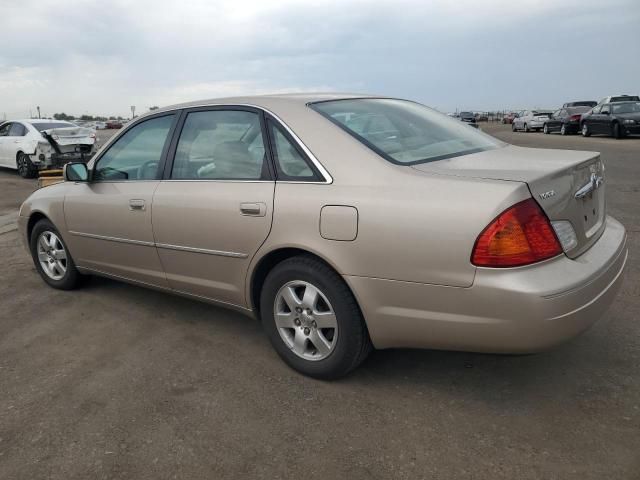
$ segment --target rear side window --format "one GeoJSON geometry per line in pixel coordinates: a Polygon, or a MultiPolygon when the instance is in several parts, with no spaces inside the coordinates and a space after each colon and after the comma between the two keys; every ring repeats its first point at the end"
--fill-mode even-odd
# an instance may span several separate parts
{"type": "Polygon", "coordinates": [[[168,115],[160,117],[152,118],[134,126],[123,134],[107,151],[98,161],[94,173],[94,179],[101,181],[122,181],[149,180],[158,178],[158,168],[164,150],[168,142],[168,134],[171,129],[175,115],[168,115]]]}
{"type": "Polygon", "coordinates": [[[22,124],[18,123],[12,123],[8,135],[11,136],[17,137],[24,136],[26,133],[26,129],[22,124]]]}
{"type": "Polygon", "coordinates": [[[505,144],[471,127],[467,124],[442,114],[422,105],[407,100],[363,98],[320,102],[309,105],[314,109],[390,162],[403,165],[408,165],[429,162],[503,147],[505,144]]]}
{"type": "Polygon", "coordinates": [[[268,179],[269,175],[260,120],[260,116],[255,112],[236,110],[194,111],[188,114],[181,132],[175,155],[171,176],[172,179],[185,180],[254,180],[268,179]]]}
{"type": "Polygon", "coordinates": [[[278,180],[303,181],[314,181],[318,180],[317,174],[295,144],[291,141],[280,127],[270,120],[269,123],[270,135],[272,139],[272,148],[276,166],[278,180]]]}

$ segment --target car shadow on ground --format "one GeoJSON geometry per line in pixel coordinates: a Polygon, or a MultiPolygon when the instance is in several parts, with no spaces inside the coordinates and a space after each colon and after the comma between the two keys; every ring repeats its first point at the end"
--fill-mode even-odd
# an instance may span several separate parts
{"type": "MultiPolygon", "coordinates": [[[[549,392],[549,385],[555,385],[558,391],[575,387],[575,382],[583,380],[587,384],[593,381],[594,372],[613,362],[625,360],[615,358],[616,352],[609,351],[598,335],[580,337],[549,351],[530,355],[483,354],[476,353],[411,349],[374,350],[367,360],[351,374],[334,383],[368,388],[376,385],[387,388],[400,388],[404,385],[422,386],[426,389],[456,390],[456,394],[465,395],[496,402],[496,394],[501,396],[500,403],[507,398],[520,398],[526,395],[539,396],[538,388],[549,392]],[[574,379],[569,387],[568,377],[574,379]]],[[[296,377],[306,382],[319,382],[304,377],[290,369],[277,357],[261,327],[259,321],[234,311],[176,295],[135,286],[99,277],[92,277],[81,291],[92,296],[109,297],[104,300],[108,303],[133,304],[148,310],[154,324],[168,322],[179,330],[192,348],[203,348],[229,338],[249,337],[246,355],[264,355],[264,364],[270,375],[296,377]],[[260,352],[254,351],[258,345],[260,352]]]]}

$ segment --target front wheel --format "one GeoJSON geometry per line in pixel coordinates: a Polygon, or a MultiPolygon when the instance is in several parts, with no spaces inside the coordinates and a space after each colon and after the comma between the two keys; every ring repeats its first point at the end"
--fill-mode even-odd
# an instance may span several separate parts
{"type": "Polygon", "coordinates": [[[275,350],[290,367],[308,376],[323,379],[334,379],[344,376],[357,367],[366,357],[372,348],[363,317],[352,293],[341,277],[329,267],[317,259],[307,256],[298,256],[286,260],[276,266],[267,276],[260,296],[260,309],[263,326],[275,350]]]}
{"type": "Polygon", "coordinates": [[[563,123],[560,130],[560,134],[564,136],[565,135],[567,135],[568,131],[567,133],[566,125],[563,123]]]}
{"type": "Polygon", "coordinates": [[[524,123],[524,132],[526,133],[530,132],[530,130],[527,124],[528,123],[524,123]]]}
{"type": "Polygon", "coordinates": [[[582,124],[581,133],[583,137],[589,137],[591,134],[591,132],[586,122],[582,124]]]}
{"type": "Polygon", "coordinates": [[[621,139],[623,136],[623,134],[619,122],[618,124],[617,122],[613,124],[612,131],[613,137],[617,139],[621,139]]]}
{"type": "Polygon", "coordinates": [[[550,132],[547,124],[545,123],[543,126],[543,133],[546,134],[550,134],[550,132]]]}
{"type": "Polygon", "coordinates": [[[35,266],[42,279],[49,285],[54,288],[64,290],[70,290],[76,288],[79,282],[80,274],[77,270],[67,247],[58,231],[52,223],[46,219],[42,219],[36,223],[32,231],[30,241],[30,249],[35,266]]]}
{"type": "Polygon", "coordinates": [[[30,156],[22,152],[20,152],[17,156],[16,162],[17,170],[20,176],[28,179],[36,177],[37,173],[37,168],[31,161],[30,156]]]}
{"type": "Polygon", "coordinates": [[[517,130],[515,122],[514,121],[511,125],[512,132],[516,132],[517,130]]]}

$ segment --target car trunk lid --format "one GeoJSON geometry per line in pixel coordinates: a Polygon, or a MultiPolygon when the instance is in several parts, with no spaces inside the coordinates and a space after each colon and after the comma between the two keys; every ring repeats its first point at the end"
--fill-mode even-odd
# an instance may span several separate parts
{"type": "Polygon", "coordinates": [[[598,152],[538,149],[509,146],[502,148],[428,163],[413,165],[415,169],[436,174],[509,181],[525,182],[534,197],[551,221],[565,220],[571,222],[577,236],[577,245],[566,252],[569,257],[575,258],[585,251],[598,239],[604,228],[606,212],[604,180],[604,167],[598,152]]]}
{"type": "Polygon", "coordinates": [[[87,146],[93,146],[95,142],[95,134],[92,129],[81,127],[63,127],[44,130],[42,132],[43,135],[59,153],[68,153],[78,151],[75,147],[85,146],[82,150],[86,150],[87,146]]]}

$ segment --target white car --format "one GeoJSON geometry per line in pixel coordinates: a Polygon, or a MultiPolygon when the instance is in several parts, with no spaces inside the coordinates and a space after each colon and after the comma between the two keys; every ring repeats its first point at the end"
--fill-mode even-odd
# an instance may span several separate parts
{"type": "Polygon", "coordinates": [[[88,128],[80,127],[69,122],[45,119],[31,119],[9,121],[0,124],[0,167],[6,167],[16,169],[23,178],[32,178],[36,176],[39,169],[60,166],[70,161],[87,161],[93,154],[96,140],[95,131],[88,128]]]}
{"type": "Polygon", "coordinates": [[[521,115],[513,119],[512,126],[512,131],[522,130],[526,132],[533,131],[531,130],[540,131],[543,127],[545,122],[549,119],[553,112],[549,110],[529,110],[531,111],[526,111],[521,115]]]}

